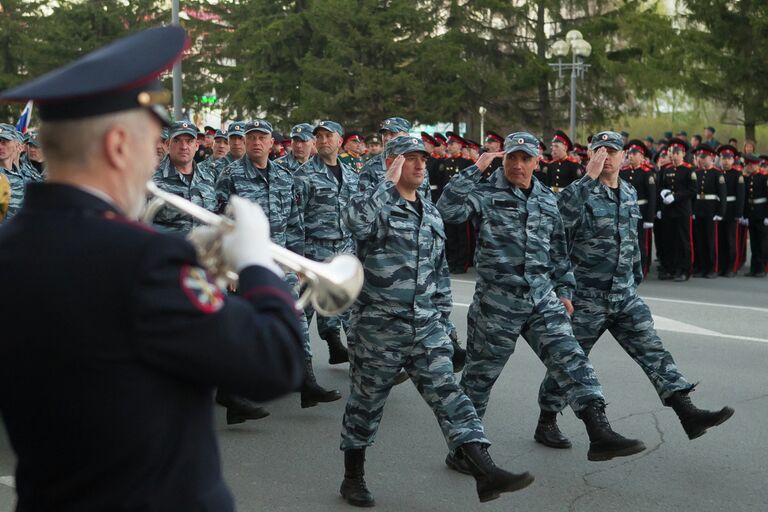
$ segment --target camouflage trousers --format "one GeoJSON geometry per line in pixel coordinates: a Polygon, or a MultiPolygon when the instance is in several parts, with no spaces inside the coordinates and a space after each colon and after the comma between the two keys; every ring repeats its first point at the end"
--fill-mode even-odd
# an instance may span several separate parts
{"type": "MultiPolygon", "coordinates": [[[[596,342],[607,329],[628,354],[644,371],[656,390],[662,402],[676,391],[689,390],[693,388],[685,379],[676,366],[672,356],[664,347],[654,328],[654,324],[650,310],[640,297],[634,294],[621,300],[613,301],[601,297],[601,293],[577,293],[573,300],[574,312],[572,320],[573,332],[585,353],[589,354],[596,342]],[[583,295],[597,295],[597,297],[587,297],[583,295]]],[[[566,396],[563,389],[549,373],[540,386],[539,403],[542,410],[559,411],[565,407],[566,396]]]]}
{"type": "Polygon", "coordinates": [[[472,401],[480,418],[484,416],[489,400],[491,389],[501,373],[508,359],[514,352],[517,338],[521,334],[564,391],[568,402],[575,411],[583,409],[589,401],[603,398],[601,387],[591,363],[573,335],[568,314],[557,296],[552,292],[536,304],[526,294],[478,282],[468,316],[467,345],[467,361],[462,375],[461,386],[472,401]]]}
{"type": "MultiPolygon", "coordinates": [[[[307,318],[305,314],[297,314],[301,330],[302,330],[304,355],[305,359],[312,359],[312,354],[309,332],[309,326],[307,318]]],[[[298,300],[298,276],[294,273],[288,271],[285,275],[285,280],[292,289],[292,294],[295,299],[298,300]]]]}
{"type": "Polygon", "coordinates": [[[362,309],[355,323],[356,335],[355,342],[350,348],[350,387],[350,393],[343,418],[340,449],[344,450],[368,447],[373,443],[382,418],[384,405],[397,374],[404,368],[425,401],[432,408],[450,451],[468,442],[490,443],[485,436],[483,426],[470,400],[462,391],[453,373],[452,357],[453,351],[450,339],[436,320],[422,326],[416,326],[411,322],[385,315],[369,306],[362,309]]]}
{"type": "MultiPolygon", "coordinates": [[[[307,238],[305,241],[305,256],[316,261],[324,261],[329,259],[338,254],[355,254],[353,239],[335,240],[329,240],[313,239],[307,238]]],[[[337,332],[343,327],[349,341],[351,337],[349,324],[350,310],[338,316],[327,317],[318,315],[317,326],[319,335],[322,339],[326,339],[329,334],[337,332]]],[[[305,310],[307,324],[310,325],[315,312],[314,308],[310,304],[305,310]]]]}

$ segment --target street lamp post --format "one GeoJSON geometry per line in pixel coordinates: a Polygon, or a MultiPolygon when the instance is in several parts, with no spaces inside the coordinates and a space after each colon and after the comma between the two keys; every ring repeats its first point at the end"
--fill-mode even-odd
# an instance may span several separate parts
{"type": "Polygon", "coordinates": [[[570,139],[576,141],[576,86],[577,78],[583,77],[590,65],[583,62],[591,53],[591,45],[583,39],[581,32],[577,30],[572,30],[567,33],[565,40],[558,40],[553,43],[551,49],[552,54],[558,59],[558,63],[549,63],[550,67],[557,70],[560,79],[564,78],[564,71],[571,70],[570,115],[570,139]],[[564,63],[563,58],[567,56],[570,50],[572,54],[572,63],[564,63]]]}
{"type": "Polygon", "coordinates": [[[485,107],[481,106],[480,106],[478,110],[478,111],[480,115],[480,136],[479,140],[483,140],[485,131],[484,130],[484,122],[485,114],[487,113],[487,109],[485,107]]]}
{"type": "MultiPolygon", "coordinates": [[[[173,67],[172,80],[173,103],[174,117],[177,122],[183,118],[182,110],[182,84],[181,59],[178,59],[173,67]]],[[[180,25],[179,16],[179,0],[172,0],[172,25],[180,25]]]]}

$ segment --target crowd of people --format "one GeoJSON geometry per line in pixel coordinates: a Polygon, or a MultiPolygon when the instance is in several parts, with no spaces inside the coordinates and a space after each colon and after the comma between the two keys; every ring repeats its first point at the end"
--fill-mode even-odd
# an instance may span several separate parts
{"type": "Polygon", "coordinates": [[[351,505],[367,507],[376,503],[365,479],[365,451],[374,441],[391,387],[410,379],[434,414],[447,444],[446,466],[473,477],[481,503],[531,485],[534,476],[498,468],[489,454],[490,440],[483,423],[493,387],[522,335],[548,370],[538,395],[540,411],[533,438],[545,446],[562,449],[572,444],[557,424],[557,414],[569,405],[583,423],[589,439],[588,460],[603,461],[640,453],[646,445],[615,432],[607,419],[604,392],[588,353],[607,329],[646,374],[662,403],[675,411],[688,438],[694,439],[733,416],[730,406],[713,412],[695,407],[689,395],[696,385],[686,379],[654,328],[651,313],[637,292],[650,264],[650,232],[655,229],[662,276],[683,281],[695,270],[709,277],[720,265],[718,227],[729,218],[752,235],[754,275],[764,271],[754,242],[765,232],[766,176],[747,153],[743,176],[733,146],[699,145],[695,165],[684,161],[690,145],[679,137],[666,140],[654,167],[649,147],[608,129],[591,136],[585,157],[560,130],[547,146],[530,132],[488,133],[483,149],[456,133],[411,135],[411,123],[400,117],[385,118],[367,156],[361,135],[347,133],[336,120],[297,124],[280,144],[268,119],[236,120],[218,129],[182,120],[169,123],[157,109],[154,77],[182,54],[186,40],[182,28],[166,27],[130,36],[57,72],[2,94],[4,100],[42,99],[40,136],[43,152],[24,154],[22,136],[6,124],[0,131],[0,161],[10,189],[6,220],[0,228],[0,266],[5,280],[22,293],[2,298],[0,320],[23,321],[33,330],[0,341],[0,354],[10,370],[0,376],[3,392],[0,407],[18,462],[17,480],[20,508],[27,510],[113,508],[118,504],[127,510],[234,509],[222,479],[213,431],[212,396],[227,409],[227,424],[263,418],[270,413],[257,402],[297,389],[302,408],[342,399],[340,391],[324,389],[315,378],[308,326],[316,316],[319,335],[328,345],[331,364],[349,364],[350,390],[341,426],[344,473],[339,494],[351,505]],[[297,314],[294,308],[302,275],[281,269],[270,256],[269,241],[318,262],[338,254],[355,254],[366,272],[363,288],[354,307],[338,316],[317,316],[311,307],[297,314]],[[222,257],[241,276],[237,288],[224,290],[199,265],[190,242],[212,235],[182,212],[166,206],[153,219],[154,230],[131,220],[140,214],[146,180],[209,211],[233,216],[235,229],[222,235],[222,257]],[[478,279],[467,319],[466,350],[453,323],[450,272],[464,272],[472,265],[478,279]],[[44,269],[52,293],[41,298],[25,283],[32,267],[44,269]],[[33,435],[44,425],[65,422],[72,436],[33,435]],[[100,70],[107,61],[118,72],[107,81],[100,70]],[[66,400],[41,385],[52,379],[66,400]],[[705,249],[692,254],[691,232],[705,249]],[[31,313],[53,319],[51,323],[34,323],[31,313]],[[745,206],[728,217],[728,203],[745,206]],[[63,461],[50,461],[50,454],[67,454],[63,461]],[[137,65],[135,54],[149,56],[137,65]]]}

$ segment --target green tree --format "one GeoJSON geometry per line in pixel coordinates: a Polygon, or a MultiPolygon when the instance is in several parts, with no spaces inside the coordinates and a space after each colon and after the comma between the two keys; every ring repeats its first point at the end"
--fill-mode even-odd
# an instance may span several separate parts
{"type": "Polygon", "coordinates": [[[688,12],[684,14],[686,22],[683,32],[683,37],[687,44],[688,53],[684,78],[684,88],[697,97],[738,109],[742,113],[746,139],[755,139],[756,125],[768,121],[768,101],[763,91],[763,84],[768,83],[768,48],[764,43],[768,37],[768,3],[760,0],[687,0],[684,5],[688,12]]]}

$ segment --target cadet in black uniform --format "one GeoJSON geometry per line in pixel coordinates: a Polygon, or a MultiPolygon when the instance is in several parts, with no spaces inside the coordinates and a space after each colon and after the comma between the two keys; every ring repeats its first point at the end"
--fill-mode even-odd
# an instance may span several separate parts
{"type": "Polygon", "coordinates": [[[685,281],[690,278],[692,262],[692,206],[697,189],[697,177],[692,165],[684,161],[688,147],[688,143],[676,137],[669,140],[670,165],[661,168],[658,182],[660,207],[656,217],[661,220],[660,238],[656,240],[660,250],[660,279],[673,279],[677,281],[685,281]]]}
{"type": "MultiPolygon", "coordinates": [[[[451,273],[465,273],[471,264],[470,245],[470,233],[469,220],[458,224],[445,223],[446,241],[446,257],[451,273]]],[[[446,157],[440,165],[438,175],[438,198],[451,178],[465,168],[472,165],[471,161],[464,158],[461,154],[461,150],[466,144],[465,140],[456,133],[448,131],[446,135],[448,139],[446,157]]]]}
{"type": "Polygon", "coordinates": [[[637,230],[641,256],[641,261],[644,277],[648,274],[652,258],[653,236],[652,231],[656,213],[656,202],[657,194],[655,169],[647,160],[650,156],[650,152],[647,147],[642,141],[636,139],[630,141],[624,148],[628,155],[629,164],[619,171],[619,177],[632,185],[637,193],[637,200],[642,218],[637,221],[637,230]]]}
{"type": "Polygon", "coordinates": [[[727,191],[725,177],[723,172],[714,166],[715,150],[709,146],[701,144],[697,152],[700,168],[696,170],[697,180],[697,193],[694,205],[693,237],[694,241],[694,259],[693,272],[699,277],[716,278],[719,273],[717,253],[718,249],[719,225],[726,216],[727,191]]]}
{"type": "Polygon", "coordinates": [[[726,183],[726,208],[723,220],[719,222],[718,244],[718,266],[720,275],[726,277],[734,277],[738,266],[738,257],[737,232],[740,225],[738,221],[743,216],[745,195],[744,178],[740,169],[734,166],[736,159],[740,157],[738,150],[733,145],[723,145],[718,148],[717,153],[726,183]]]}
{"type": "Polygon", "coordinates": [[[768,227],[768,161],[751,154],[745,158],[747,165],[745,169],[745,189],[746,193],[745,214],[746,223],[748,227],[751,256],[750,272],[745,275],[752,277],[766,277],[766,254],[765,250],[766,234],[768,227]],[[760,160],[760,169],[755,165],[760,160]]]}
{"type": "Polygon", "coordinates": [[[573,149],[573,144],[566,134],[561,130],[557,130],[552,140],[551,149],[552,158],[546,164],[542,170],[545,184],[550,187],[553,192],[558,193],[584,174],[580,163],[580,159],[569,154],[573,149]]]}
{"type": "Polygon", "coordinates": [[[233,207],[237,227],[223,238],[223,257],[240,275],[241,297],[225,297],[199,265],[193,247],[180,236],[161,234],[133,220],[145,203],[145,186],[155,167],[154,147],[167,116],[157,105],[169,99],[155,78],[174,63],[189,44],[184,30],[176,25],[137,33],[1,95],[0,100],[36,101],[42,123],[39,135],[49,163],[48,182],[31,184],[19,214],[0,228],[0,277],[6,290],[0,299],[0,322],[10,327],[0,339],[0,410],[17,459],[16,474],[17,510],[74,512],[93,511],[234,511],[234,501],[222,477],[214,424],[212,401],[214,387],[221,385],[257,400],[268,400],[298,388],[302,373],[301,334],[292,297],[266,247],[269,240],[269,226],[261,209],[243,200],[233,207]]]}

